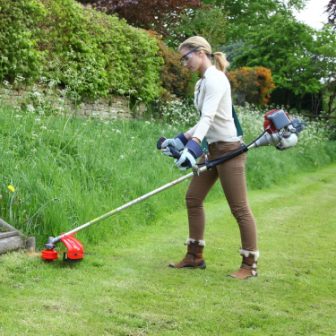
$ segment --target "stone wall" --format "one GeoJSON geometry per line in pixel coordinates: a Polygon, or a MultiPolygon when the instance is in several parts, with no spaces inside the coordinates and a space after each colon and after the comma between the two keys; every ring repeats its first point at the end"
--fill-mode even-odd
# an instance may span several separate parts
{"type": "Polygon", "coordinates": [[[24,90],[15,90],[7,88],[0,88],[0,101],[7,105],[19,107],[25,107],[33,110],[37,108],[42,109],[47,106],[66,114],[70,114],[95,117],[106,119],[129,119],[135,116],[140,117],[145,111],[144,105],[139,105],[136,110],[130,108],[130,102],[127,97],[117,96],[112,96],[92,102],[81,103],[77,105],[73,104],[69,99],[58,96],[49,92],[48,94],[24,90]]]}

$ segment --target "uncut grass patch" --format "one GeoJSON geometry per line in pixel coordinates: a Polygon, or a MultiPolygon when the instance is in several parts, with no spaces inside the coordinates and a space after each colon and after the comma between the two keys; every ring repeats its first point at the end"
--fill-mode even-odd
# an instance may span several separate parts
{"type": "MultiPolygon", "coordinates": [[[[178,171],[170,158],[162,156],[156,149],[156,141],[161,136],[173,136],[187,127],[182,125],[172,125],[166,122],[133,120],[123,121],[112,120],[108,121],[87,118],[53,115],[39,115],[32,113],[17,111],[9,107],[1,107],[0,112],[0,142],[2,158],[0,164],[0,217],[29,234],[37,236],[40,247],[45,241],[48,235],[58,235],[101,215],[164,184],[173,180],[184,174],[178,171]],[[15,187],[15,192],[9,192],[8,187],[9,183],[15,187]]],[[[335,160],[335,143],[326,140],[324,134],[309,132],[303,134],[298,146],[287,151],[279,152],[272,148],[262,148],[250,151],[248,156],[247,173],[249,187],[260,189],[285,182],[288,176],[295,176],[305,171],[314,170],[335,160]]],[[[188,182],[184,182],[95,226],[87,229],[79,234],[79,239],[95,243],[102,239],[117,240],[125,234],[138,227],[150,225],[160,218],[184,206],[184,195],[188,182]]],[[[251,113],[247,119],[242,118],[247,142],[256,136],[256,130],[262,130],[262,116],[251,113]]],[[[209,195],[209,200],[222,197],[222,190],[217,186],[209,195]]]]}
{"type": "MultiPolygon", "coordinates": [[[[162,129],[145,122],[111,121],[104,121],[55,116],[43,117],[32,114],[22,114],[9,109],[2,109],[1,117],[2,147],[1,174],[1,216],[25,231],[40,236],[59,233],[87,221],[124,203],[176,177],[176,172],[169,160],[162,160],[154,145],[162,129]],[[16,187],[15,193],[10,193],[7,189],[8,183],[16,187]]],[[[154,219],[160,211],[171,206],[167,203],[173,203],[173,195],[168,193],[166,201],[158,207],[154,199],[144,204],[142,208],[136,207],[115,217],[111,226],[108,221],[97,230],[90,230],[88,237],[94,239],[111,233],[115,235],[137,225],[144,225],[148,223],[147,219],[154,219]]]]}

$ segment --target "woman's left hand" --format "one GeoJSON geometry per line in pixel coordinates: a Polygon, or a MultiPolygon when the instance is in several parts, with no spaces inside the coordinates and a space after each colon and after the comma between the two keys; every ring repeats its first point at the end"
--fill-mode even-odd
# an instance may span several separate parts
{"type": "Polygon", "coordinates": [[[181,155],[179,159],[175,161],[177,167],[181,170],[185,170],[194,166],[196,166],[196,161],[203,153],[201,146],[194,140],[189,140],[181,154],[181,155]]]}

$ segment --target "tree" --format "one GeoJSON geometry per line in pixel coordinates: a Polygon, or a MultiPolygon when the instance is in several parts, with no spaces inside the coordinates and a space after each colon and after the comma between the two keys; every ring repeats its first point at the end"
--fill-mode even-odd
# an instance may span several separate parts
{"type": "Polygon", "coordinates": [[[234,0],[236,1],[228,0],[202,0],[203,3],[222,7],[227,14],[228,26],[226,37],[227,41],[234,42],[244,38],[246,34],[252,31],[258,30],[260,26],[270,21],[270,18],[276,14],[291,14],[293,9],[301,10],[307,0],[292,0],[288,1],[280,0],[234,0]]]}
{"type": "Polygon", "coordinates": [[[171,47],[177,47],[182,41],[191,36],[198,35],[205,37],[209,42],[213,49],[217,49],[226,41],[227,25],[227,15],[221,6],[202,6],[201,8],[189,9],[182,12],[178,21],[176,21],[168,27],[168,35],[165,40],[171,47]]]}
{"type": "Polygon", "coordinates": [[[187,8],[198,8],[201,4],[200,0],[126,0],[122,1],[120,0],[76,0],[83,4],[92,6],[97,9],[105,12],[109,14],[116,14],[120,17],[125,19],[131,25],[147,29],[153,29],[160,33],[165,35],[167,32],[167,26],[178,19],[180,13],[187,8]]]}
{"type": "Polygon", "coordinates": [[[289,14],[280,13],[270,17],[269,22],[260,25],[259,29],[250,32],[246,34],[244,42],[241,48],[240,53],[232,62],[235,67],[246,66],[262,66],[271,69],[276,86],[290,90],[300,98],[306,93],[316,93],[321,89],[322,85],[320,81],[321,76],[319,66],[316,60],[317,56],[314,47],[314,30],[305,24],[296,21],[294,17],[289,14]]]}
{"type": "Polygon", "coordinates": [[[333,25],[336,29],[336,0],[330,0],[327,6],[328,18],[329,23],[333,25]]]}
{"type": "Polygon", "coordinates": [[[316,46],[317,62],[321,72],[320,74],[322,83],[324,84],[323,89],[325,100],[324,109],[327,115],[329,116],[336,113],[336,50],[336,36],[335,32],[330,25],[325,25],[322,30],[317,33],[316,40],[316,46]]]}

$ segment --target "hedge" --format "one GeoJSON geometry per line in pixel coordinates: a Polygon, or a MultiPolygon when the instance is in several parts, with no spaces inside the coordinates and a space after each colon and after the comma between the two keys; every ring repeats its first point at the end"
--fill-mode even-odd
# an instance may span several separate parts
{"type": "Polygon", "coordinates": [[[0,64],[0,81],[5,80],[12,84],[32,83],[43,77],[50,81],[56,82],[61,89],[76,102],[86,99],[94,99],[105,96],[111,93],[129,95],[144,101],[150,101],[160,96],[162,90],[160,77],[163,60],[159,53],[159,47],[156,39],[149,36],[145,31],[129,26],[124,20],[84,7],[73,0],[20,0],[16,1],[0,0],[0,48],[2,52],[0,64]]]}

